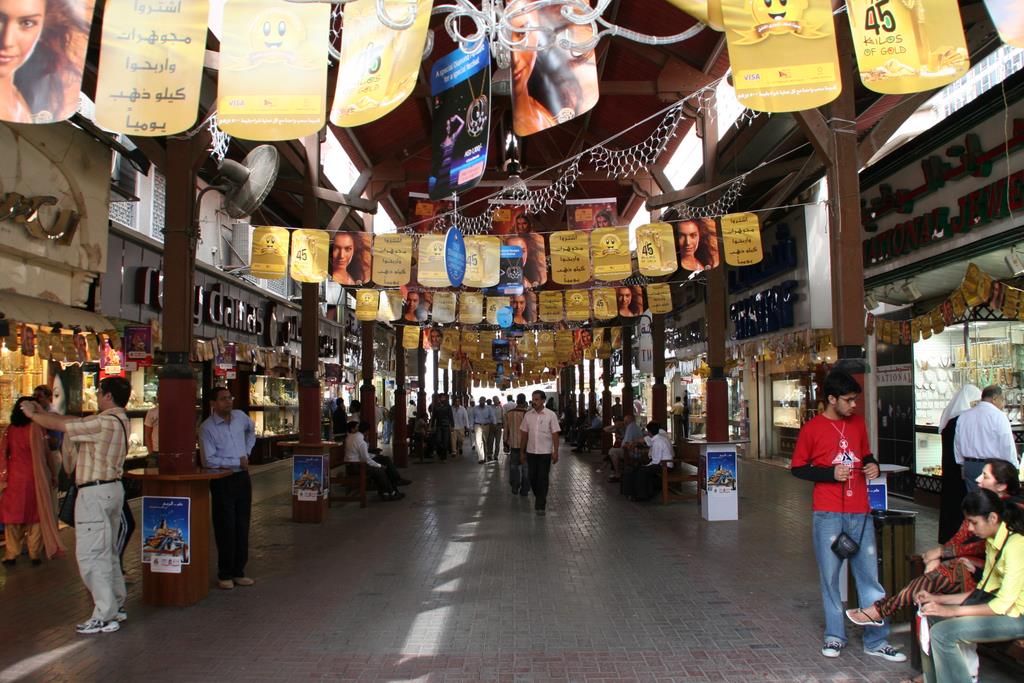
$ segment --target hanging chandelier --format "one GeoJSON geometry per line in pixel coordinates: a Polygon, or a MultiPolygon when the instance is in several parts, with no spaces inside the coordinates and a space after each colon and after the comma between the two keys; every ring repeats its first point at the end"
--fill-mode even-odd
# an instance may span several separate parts
{"type": "MultiPolygon", "coordinates": [[[[587,0],[482,0],[440,0],[433,7],[431,15],[444,15],[444,27],[450,38],[467,54],[476,54],[487,44],[501,69],[509,66],[510,52],[543,50],[552,45],[580,54],[590,52],[604,36],[618,37],[649,45],[660,45],[681,42],[697,35],[706,25],[699,22],[685,31],[670,36],[651,36],[616,25],[602,16],[613,0],[597,0],[593,8],[587,0]],[[554,27],[538,22],[539,12],[557,7],[563,20],[560,26],[554,27]],[[589,27],[590,31],[577,31],[576,27],[589,27]],[[573,35],[587,35],[586,39],[578,40],[573,35]]],[[[417,0],[373,0],[376,4],[376,15],[381,24],[398,32],[410,28],[417,18],[417,0]]],[[[325,2],[336,6],[336,11],[351,2],[372,0],[288,0],[297,3],[325,2]]]]}

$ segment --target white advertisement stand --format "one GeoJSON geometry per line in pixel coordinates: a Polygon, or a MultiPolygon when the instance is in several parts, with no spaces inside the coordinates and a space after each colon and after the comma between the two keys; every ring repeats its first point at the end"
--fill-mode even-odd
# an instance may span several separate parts
{"type": "Polygon", "coordinates": [[[735,443],[711,443],[702,444],[699,465],[699,481],[701,510],[702,518],[708,521],[725,521],[738,519],[738,463],[735,443]]]}

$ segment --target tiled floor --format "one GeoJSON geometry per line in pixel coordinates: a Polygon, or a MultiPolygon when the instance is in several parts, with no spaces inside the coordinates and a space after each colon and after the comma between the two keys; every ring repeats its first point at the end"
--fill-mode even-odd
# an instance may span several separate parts
{"type": "MultiPolygon", "coordinates": [[[[897,681],[910,669],[862,655],[857,630],[851,627],[852,645],[835,661],[818,654],[822,623],[815,565],[810,549],[809,484],[792,479],[785,470],[753,463],[741,467],[741,521],[713,523],[701,522],[696,503],[638,505],[627,501],[594,470],[598,457],[577,457],[566,450],[553,472],[553,491],[546,518],[533,515],[531,500],[510,495],[503,469],[469,460],[409,467],[406,475],[415,480],[403,502],[336,506],[322,526],[291,523],[286,467],[273,466],[257,475],[250,574],[258,580],[253,588],[211,593],[201,604],[183,610],[142,606],[140,582],[130,586],[129,620],[119,633],[78,637],[72,629],[91,609],[72,560],[54,561],[33,570],[23,562],[0,578],[0,680],[139,681],[310,681],[897,681]]],[[[983,662],[986,683],[1013,680],[988,662],[983,662]]],[[[922,519],[919,545],[926,548],[935,528],[922,519]]],[[[138,563],[137,535],[127,562],[138,563]]],[[[903,632],[892,639],[903,646],[908,638],[903,632]]]]}

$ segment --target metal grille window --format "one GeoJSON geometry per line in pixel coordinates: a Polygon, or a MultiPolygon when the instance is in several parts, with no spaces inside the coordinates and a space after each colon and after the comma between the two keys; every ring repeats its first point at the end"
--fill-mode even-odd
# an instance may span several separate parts
{"type": "Polygon", "coordinates": [[[160,173],[154,170],[153,179],[153,197],[152,206],[151,237],[162,242],[164,238],[163,231],[165,224],[166,194],[166,178],[160,173]]]}
{"type": "Polygon", "coordinates": [[[109,206],[109,219],[125,227],[135,229],[136,225],[136,204],[132,202],[120,201],[118,202],[111,202],[109,206]]]}

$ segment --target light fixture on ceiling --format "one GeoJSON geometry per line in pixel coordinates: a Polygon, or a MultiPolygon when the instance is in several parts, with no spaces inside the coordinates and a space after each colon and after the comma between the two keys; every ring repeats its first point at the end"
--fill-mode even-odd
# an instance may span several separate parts
{"type": "Polygon", "coordinates": [[[923,295],[921,291],[911,280],[908,280],[901,286],[900,291],[911,301],[915,301],[921,298],[923,295]]]}

